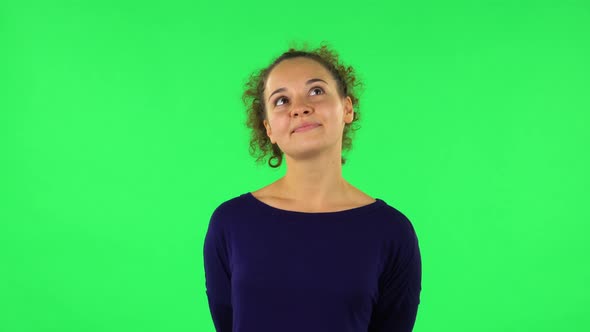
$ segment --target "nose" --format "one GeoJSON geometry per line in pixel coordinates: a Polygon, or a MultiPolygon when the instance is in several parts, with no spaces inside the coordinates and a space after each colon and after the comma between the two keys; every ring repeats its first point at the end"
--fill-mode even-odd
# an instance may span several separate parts
{"type": "Polygon", "coordinates": [[[295,117],[296,116],[300,116],[304,114],[306,115],[310,114],[314,111],[313,110],[305,101],[306,100],[301,100],[293,103],[292,106],[291,112],[291,116],[295,117]]]}
{"type": "Polygon", "coordinates": [[[306,115],[311,113],[311,110],[309,109],[301,109],[299,110],[295,110],[292,112],[292,116],[299,116],[301,114],[306,114],[306,115]]]}

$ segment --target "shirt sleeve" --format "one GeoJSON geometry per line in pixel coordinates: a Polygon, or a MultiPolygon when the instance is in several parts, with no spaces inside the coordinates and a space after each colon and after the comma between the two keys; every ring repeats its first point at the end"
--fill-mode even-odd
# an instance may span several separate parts
{"type": "Polygon", "coordinates": [[[232,316],[233,312],[231,302],[231,273],[229,267],[227,240],[227,236],[222,227],[220,215],[218,209],[212,214],[204,242],[204,265],[206,285],[206,293],[208,300],[208,304],[214,325],[217,332],[232,332],[232,316]]]}
{"type": "Polygon", "coordinates": [[[392,244],[385,264],[385,268],[379,280],[379,298],[373,310],[368,332],[409,332],[413,330],[420,299],[422,272],[421,259],[418,240],[414,229],[409,220],[404,219],[404,225],[398,239],[392,244]]]}

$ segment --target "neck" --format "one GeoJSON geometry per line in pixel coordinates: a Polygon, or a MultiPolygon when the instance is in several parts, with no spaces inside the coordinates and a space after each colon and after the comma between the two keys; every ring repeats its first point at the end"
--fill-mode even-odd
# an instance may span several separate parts
{"type": "Polygon", "coordinates": [[[338,203],[349,197],[351,190],[351,186],[342,176],[342,169],[340,152],[338,149],[337,153],[325,154],[320,154],[313,158],[298,160],[292,160],[289,156],[285,155],[287,159],[287,170],[285,176],[278,180],[277,183],[281,196],[294,202],[309,206],[319,207],[338,203]]]}

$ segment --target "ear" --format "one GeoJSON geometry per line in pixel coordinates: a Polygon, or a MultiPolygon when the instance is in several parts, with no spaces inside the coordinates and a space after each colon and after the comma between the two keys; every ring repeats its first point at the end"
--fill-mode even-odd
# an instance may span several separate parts
{"type": "Polygon", "coordinates": [[[350,97],[348,96],[347,96],[344,101],[344,119],[345,123],[352,123],[352,122],[354,118],[354,110],[352,105],[352,101],[350,97]]]}
{"type": "Polygon", "coordinates": [[[266,129],[267,136],[270,138],[272,144],[276,144],[275,143],[272,138],[272,128],[271,128],[269,123],[266,119],[262,121],[266,129]]]}

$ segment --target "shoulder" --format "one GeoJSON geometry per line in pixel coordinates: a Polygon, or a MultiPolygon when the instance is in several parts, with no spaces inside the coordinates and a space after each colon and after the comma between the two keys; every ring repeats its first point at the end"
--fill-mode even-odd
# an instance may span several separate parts
{"type": "Polygon", "coordinates": [[[236,217],[252,208],[246,204],[246,194],[241,194],[241,195],[229,198],[220,202],[213,210],[211,214],[210,225],[214,225],[222,227],[231,220],[236,219],[236,217]]]}
{"type": "Polygon", "coordinates": [[[382,208],[378,209],[379,219],[384,232],[389,238],[394,238],[398,241],[403,239],[412,241],[417,240],[417,236],[415,228],[411,220],[402,212],[397,208],[383,200],[382,208]]]}
{"type": "Polygon", "coordinates": [[[225,200],[220,201],[220,202],[214,210],[214,213],[225,213],[233,211],[243,206],[244,199],[246,194],[240,194],[242,195],[232,197],[225,200]]]}

